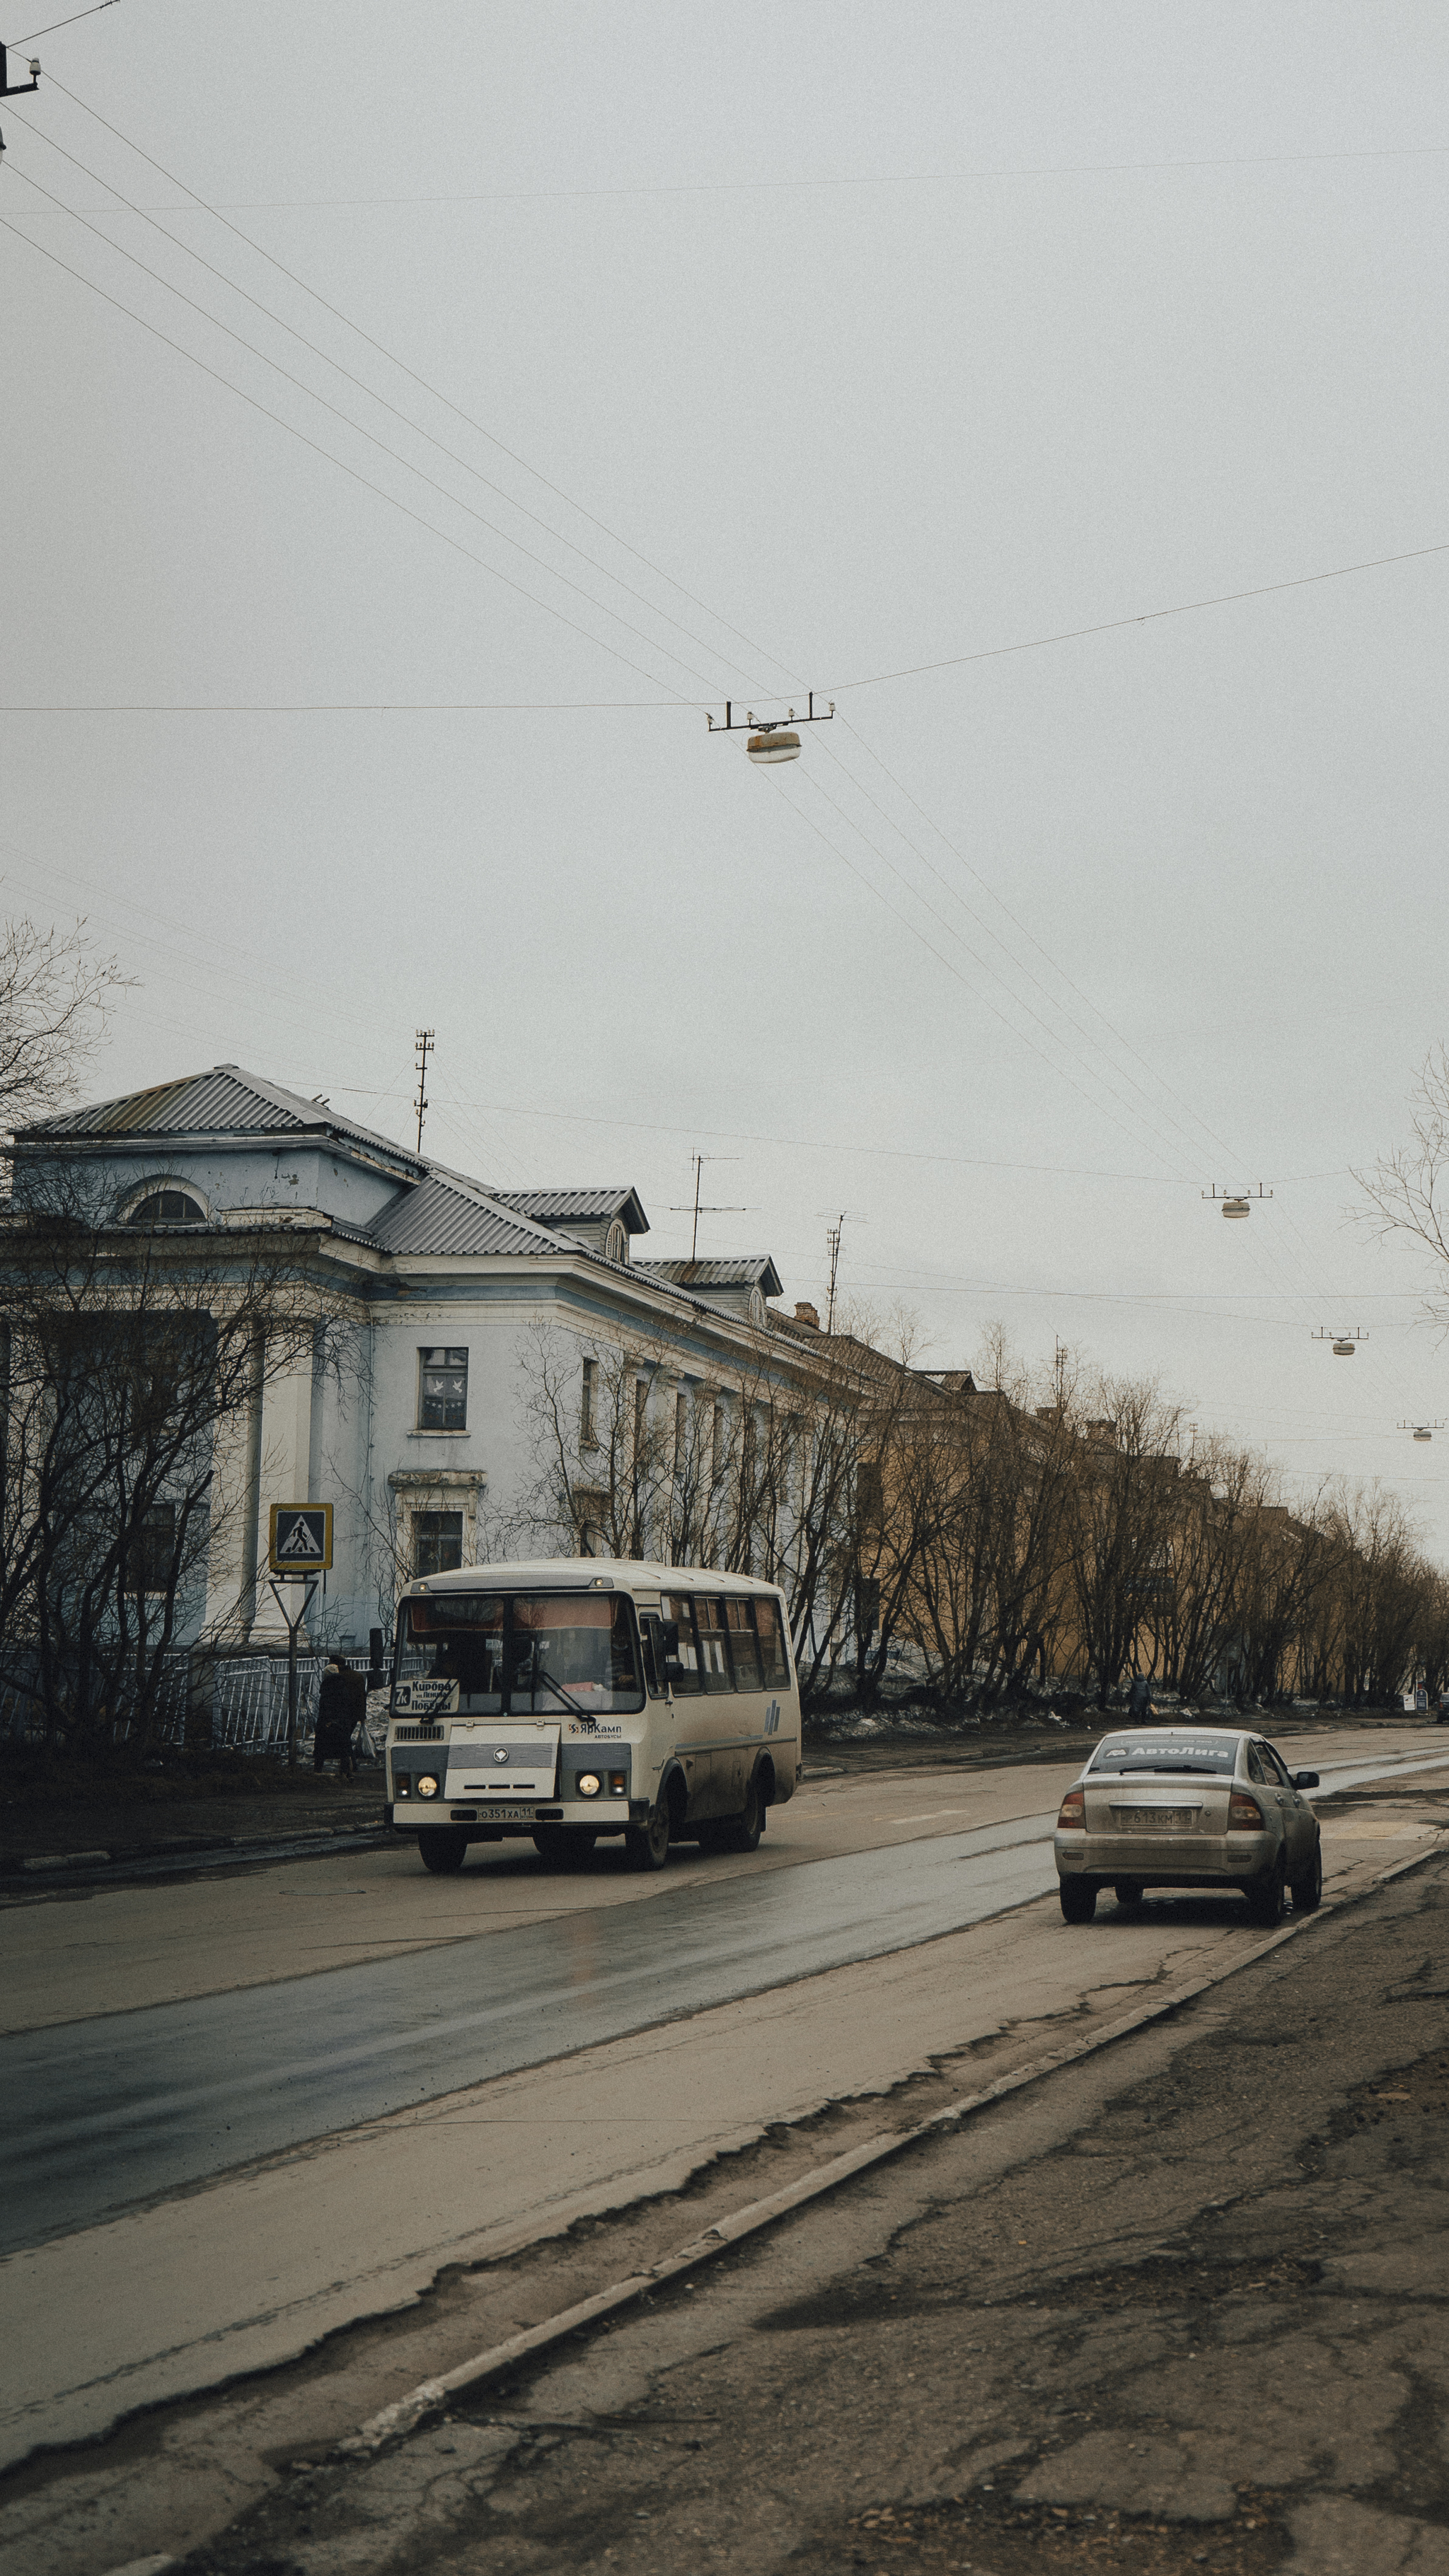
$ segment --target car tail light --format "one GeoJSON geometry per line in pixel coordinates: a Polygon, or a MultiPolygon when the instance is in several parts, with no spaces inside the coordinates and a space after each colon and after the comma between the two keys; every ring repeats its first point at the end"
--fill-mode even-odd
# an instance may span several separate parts
{"type": "Polygon", "coordinates": [[[1077,1829],[1085,1830],[1085,1803],[1084,1792],[1079,1786],[1068,1790],[1062,1801],[1057,1821],[1058,1828],[1077,1829]]]}
{"type": "Polygon", "coordinates": [[[1230,1796],[1228,1819],[1228,1830],[1262,1831],[1264,1824],[1263,1813],[1256,1800],[1246,1793],[1235,1789],[1230,1796]]]}

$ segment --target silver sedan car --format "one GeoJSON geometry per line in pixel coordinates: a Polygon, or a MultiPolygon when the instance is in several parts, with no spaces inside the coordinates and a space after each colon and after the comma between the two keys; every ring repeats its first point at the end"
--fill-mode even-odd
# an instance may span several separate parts
{"type": "Polygon", "coordinates": [[[1136,1911],[1148,1888],[1236,1889],[1245,1896],[1254,1923],[1277,1923],[1288,1887],[1297,1913],[1316,1909],[1323,1889],[1319,1822],[1304,1793],[1318,1785],[1317,1771],[1290,1771],[1274,1747],[1255,1732],[1156,1722],[1117,1730],[1103,1738],[1061,1804],[1053,1842],[1062,1912],[1069,1924],[1090,1922],[1101,1887],[1111,1884],[1119,1907],[1136,1911]]]}

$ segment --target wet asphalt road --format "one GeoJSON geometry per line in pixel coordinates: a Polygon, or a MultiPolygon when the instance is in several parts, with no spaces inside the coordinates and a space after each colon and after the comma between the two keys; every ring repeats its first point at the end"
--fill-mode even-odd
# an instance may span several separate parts
{"type": "MultiPolygon", "coordinates": [[[[0,2046],[0,2086],[9,2114],[0,2154],[0,2251],[15,2251],[252,2160],[555,2057],[827,1970],[920,1944],[1038,1898],[1055,1884],[1049,1848],[1055,1810],[962,1834],[930,1838],[713,1884],[695,1881],[629,1907],[591,1909],[412,1956],[382,1959],[270,1984],[26,2033],[0,2046]]],[[[1324,1792],[1449,1764],[1448,1757],[1367,1760],[1323,1772],[1324,1792]]]]}
{"type": "Polygon", "coordinates": [[[1054,1881],[1047,1849],[1055,1811],[996,1826],[674,1891],[625,1907],[592,1909],[409,1957],[392,1957],[248,1989],[28,2033],[0,2046],[0,2087],[10,2111],[0,2155],[0,2250],[11,2251],[241,2163],[518,2069],[824,1970],[918,1944],[1040,1896],[1054,1881]]]}

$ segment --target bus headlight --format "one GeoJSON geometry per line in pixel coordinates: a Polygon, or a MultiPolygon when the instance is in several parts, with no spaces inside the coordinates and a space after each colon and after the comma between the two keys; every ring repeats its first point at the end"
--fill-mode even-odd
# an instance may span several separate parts
{"type": "Polygon", "coordinates": [[[423,1774],[418,1777],[416,1787],[418,1796],[430,1798],[438,1795],[439,1783],[433,1774],[423,1774]]]}
{"type": "Polygon", "coordinates": [[[600,1793],[602,1784],[599,1775],[591,1771],[577,1776],[575,1784],[576,1794],[583,1798],[594,1798],[600,1793]]]}
{"type": "Polygon", "coordinates": [[[411,1775],[406,1772],[396,1772],[394,1776],[394,1796],[400,1798],[409,1796],[411,1788],[411,1775]]]}

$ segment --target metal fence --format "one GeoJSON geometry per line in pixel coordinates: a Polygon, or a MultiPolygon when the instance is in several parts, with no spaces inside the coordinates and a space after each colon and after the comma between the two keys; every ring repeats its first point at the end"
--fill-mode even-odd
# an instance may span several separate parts
{"type": "MultiPolygon", "coordinates": [[[[288,1721],[288,1667],[285,1653],[219,1655],[184,1651],[166,1659],[158,1697],[153,1740],[159,1743],[258,1754],[286,1754],[288,1721]]],[[[0,1741],[39,1741],[44,1730],[37,1695],[18,1678],[0,1684],[0,1741]]],[[[321,1678],[330,1656],[318,1653],[297,1655],[297,1739],[299,1748],[313,1746],[321,1678]]],[[[388,1675],[386,1661],[381,1679],[371,1697],[363,1742],[355,1744],[358,1754],[377,1753],[386,1722],[377,1694],[386,1690],[388,1675]]],[[[348,1668],[369,1676],[371,1669],[367,1655],[347,1655],[348,1668]]],[[[123,1722],[114,1730],[121,1741],[129,1730],[123,1722]]]]}

